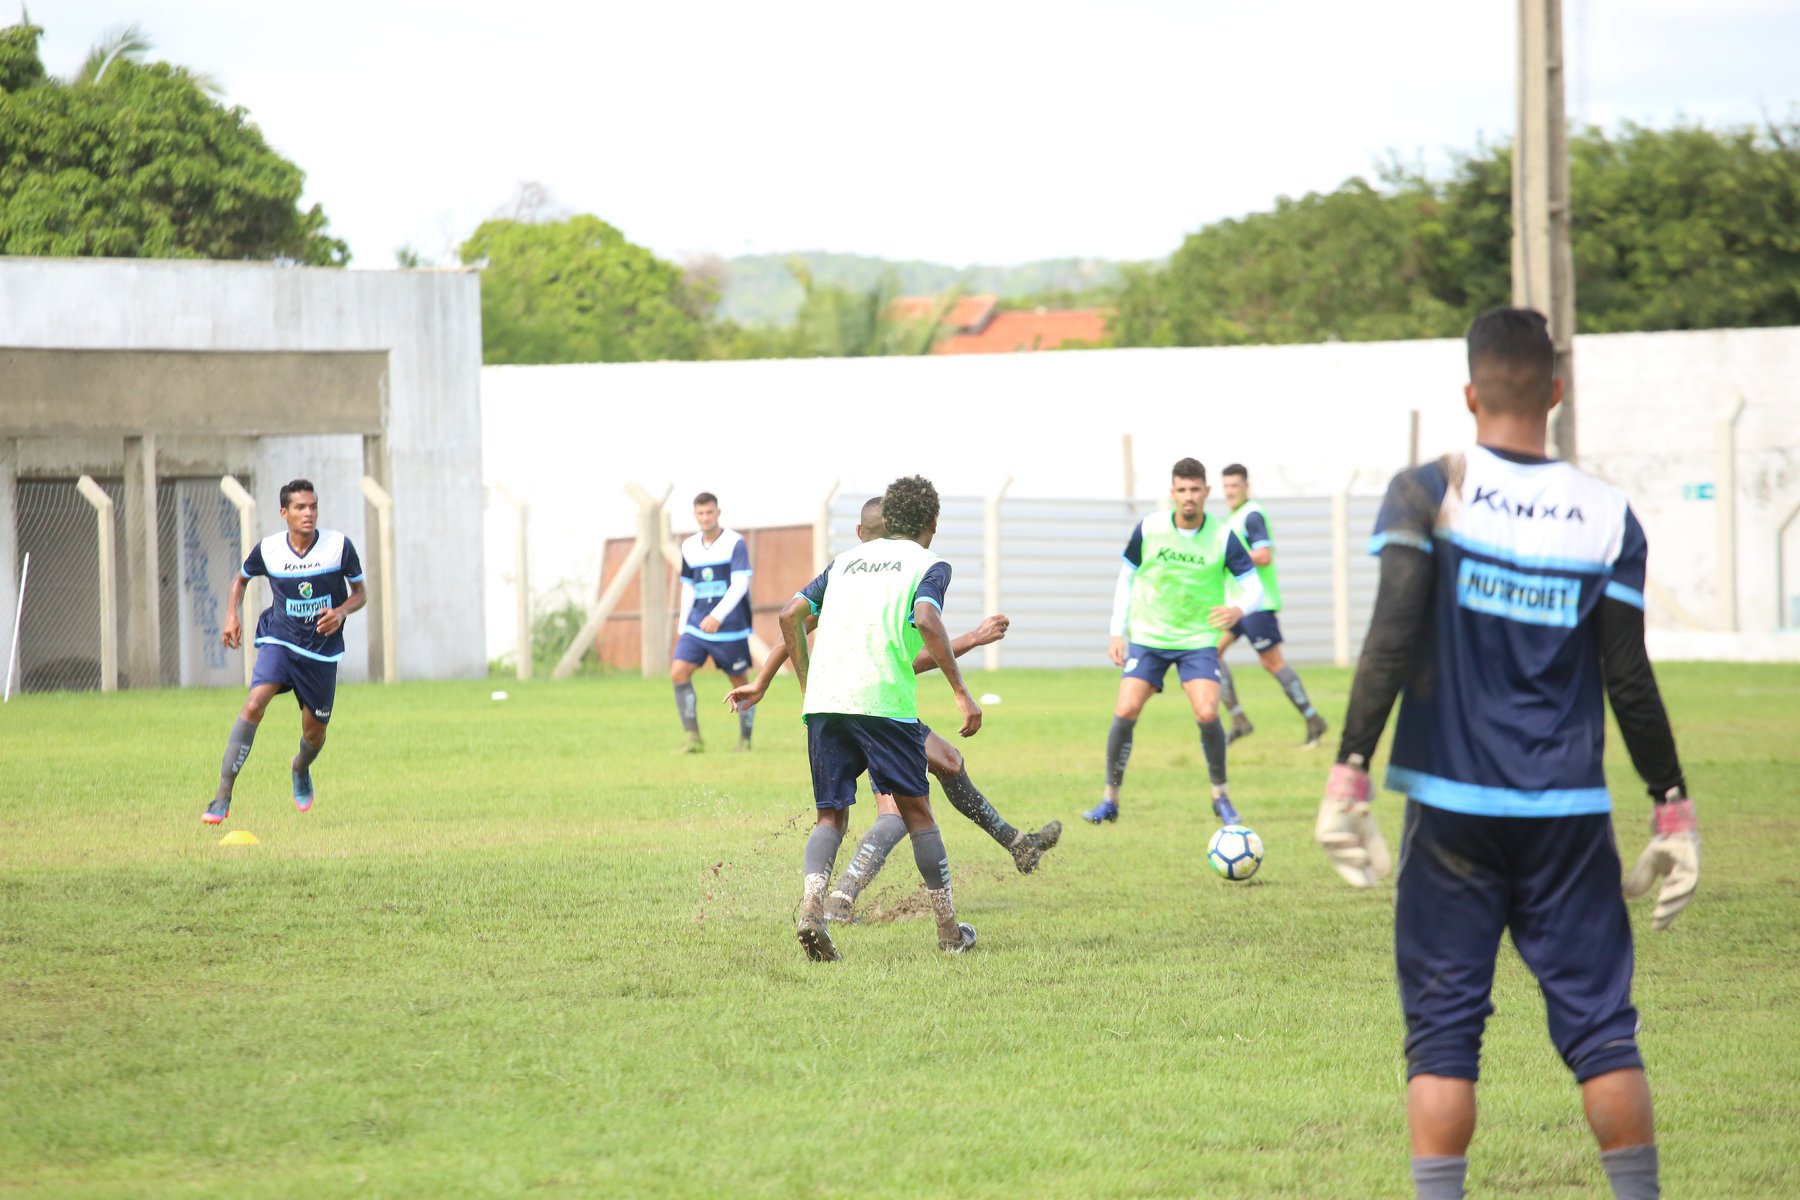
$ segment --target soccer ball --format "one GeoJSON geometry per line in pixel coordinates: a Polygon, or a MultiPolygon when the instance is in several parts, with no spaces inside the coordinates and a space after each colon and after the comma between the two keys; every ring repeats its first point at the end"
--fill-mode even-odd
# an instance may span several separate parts
{"type": "Polygon", "coordinates": [[[1227,825],[1216,831],[1210,840],[1206,859],[1214,871],[1224,879],[1237,882],[1246,881],[1256,874],[1264,858],[1264,848],[1260,837],[1250,828],[1240,825],[1227,825]]]}

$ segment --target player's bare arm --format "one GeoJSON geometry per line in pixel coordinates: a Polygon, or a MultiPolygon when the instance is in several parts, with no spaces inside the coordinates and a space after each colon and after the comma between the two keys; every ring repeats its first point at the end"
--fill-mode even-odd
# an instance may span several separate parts
{"type": "Polygon", "coordinates": [[[981,727],[982,712],[968,691],[936,605],[922,599],[914,605],[914,623],[923,641],[925,650],[950,685],[959,711],[963,718],[959,732],[962,737],[972,737],[981,727]]]}
{"type": "Polygon", "coordinates": [[[221,634],[222,645],[233,650],[240,648],[242,640],[242,631],[240,617],[241,607],[249,581],[240,572],[234,576],[229,594],[226,619],[221,634]]]}
{"type": "Polygon", "coordinates": [[[807,619],[813,615],[811,602],[802,596],[795,596],[788,601],[779,614],[778,621],[782,633],[783,647],[794,668],[801,690],[805,690],[810,662],[810,649],[807,637],[807,619]]]}
{"type": "MultiPolygon", "coordinates": [[[[959,636],[951,644],[951,649],[955,657],[960,658],[973,649],[1003,639],[1010,626],[1009,618],[1000,613],[988,616],[975,630],[959,636]]],[[[915,674],[925,674],[935,669],[935,664],[928,653],[922,652],[915,658],[913,666],[915,674]]]]}
{"type": "Polygon", "coordinates": [[[350,595],[344,604],[335,608],[328,608],[317,617],[316,627],[320,633],[328,635],[335,633],[342,625],[347,616],[363,609],[367,602],[366,586],[362,581],[349,583],[350,595]]]}

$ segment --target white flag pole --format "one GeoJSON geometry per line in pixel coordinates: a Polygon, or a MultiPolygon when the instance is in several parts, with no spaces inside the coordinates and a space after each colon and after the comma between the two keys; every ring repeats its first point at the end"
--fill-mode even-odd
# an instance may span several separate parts
{"type": "Polygon", "coordinates": [[[18,644],[24,596],[28,577],[30,553],[26,552],[23,558],[21,577],[18,591],[15,601],[15,620],[8,655],[4,694],[0,696],[0,703],[9,702],[18,655],[18,644]]]}

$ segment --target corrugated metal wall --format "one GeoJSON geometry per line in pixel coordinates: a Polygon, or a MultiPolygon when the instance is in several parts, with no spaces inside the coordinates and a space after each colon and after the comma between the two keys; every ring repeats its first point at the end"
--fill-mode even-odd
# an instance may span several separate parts
{"type": "MultiPolygon", "coordinates": [[[[1001,652],[1004,666],[1056,668],[1105,665],[1108,623],[1120,556],[1135,521],[1158,505],[1152,502],[1007,498],[1000,507],[1000,609],[1014,620],[1001,652]]],[[[1331,501],[1330,497],[1257,497],[1269,513],[1278,552],[1286,655],[1296,663],[1330,662],[1333,656],[1331,501]]],[[[969,629],[984,616],[984,501],[971,497],[945,497],[933,548],[954,566],[946,618],[953,635],[969,629]]],[[[1358,655],[1377,586],[1377,565],[1365,550],[1379,504],[1379,497],[1351,497],[1348,518],[1350,655],[1358,655]]],[[[851,547],[863,496],[838,496],[831,508],[828,542],[833,555],[851,547]]],[[[1209,515],[1222,519],[1224,506],[1213,505],[1209,515]]]]}

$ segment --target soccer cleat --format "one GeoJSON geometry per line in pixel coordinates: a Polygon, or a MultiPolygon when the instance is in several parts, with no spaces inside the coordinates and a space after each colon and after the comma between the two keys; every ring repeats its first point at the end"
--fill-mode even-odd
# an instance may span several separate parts
{"type": "Polygon", "coordinates": [[[958,922],[957,928],[960,936],[958,940],[952,941],[946,941],[940,936],[939,946],[942,951],[953,954],[959,954],[974,946],[977,939],[976,930],[971,924],[958,922]]]}
{"type": "Polygon", "coordinates": [[[303,812],[309,811],[314,801],[314,790],[309,771],[291,769],[291,779],[294,802],[298,811],[303,812]]]}
{"type": "Polygon", "coordinates": [[[697,754],[705,752],[703,742],[698,734],[690,734],[681,752],[687,754],[697,754]]]}
{"type": "Polygon", "coordinates": [[[1060,838],[1061,822],[1053,820],[1034,833],[1022,835],[1009,849],[1021,874],[1031,873],[1037,866],[1042,855],[1055,846],[1060,838]]]}
{"type": "Polygon", "coordinates": [[[1301,748],[1308,749],[1313,749],[1318,747],[1328,727],[1324,718],[1316,714],[1306,718],[1306,736],[1301,748]]]}
{"type": "Polygon", "coordinates": [[[834,890],[825,899],[823,911],[825,921],[829,923],[854,924],[854,910],[855,898],[841,891],[834,890]]]}
{"type": "Polygon", "coordinates": [[[1240,823],[1240,816],[1227,793],[1221,791],[1212,799],[1212,810],[1223,825],[1236,825],[1240,823]]]}
{"type": "Polygon", "coordinates": [[[1233,715],[1231,727],[1227,734],[1227,745],[1231,743],[1251,735],[1254,731],[1254,725],[1240,713],[1233,715]]]}
{"type": "Polygon", "coordinates": [[[1098,825],[1105,821],[1117,821],[1119,814],[1118,802],[1112,800],[1104,799],[1096,807],[1083,813],[1082,818],[1092,823],[1098,825]]]}
{"type": "Polygon", "coordinates": [[[228,815],[230,806],[230,799],[216,799],[211,802],[201,818],[204,823],[215,825],[222,823],[228,815]]]}
{"type": "Polygon", "coordinates": [[[811,962],[833,962],[841,960],[841,955],[835,946],[823,918],[816,916],[807,916],[800,920],[796,936],[811,962]]]}
{"type": "Polygon", "coordinates": [[[740,753],[749,753],[752,747],[750,738],[740,738],[735,750],[740,753]]]}

